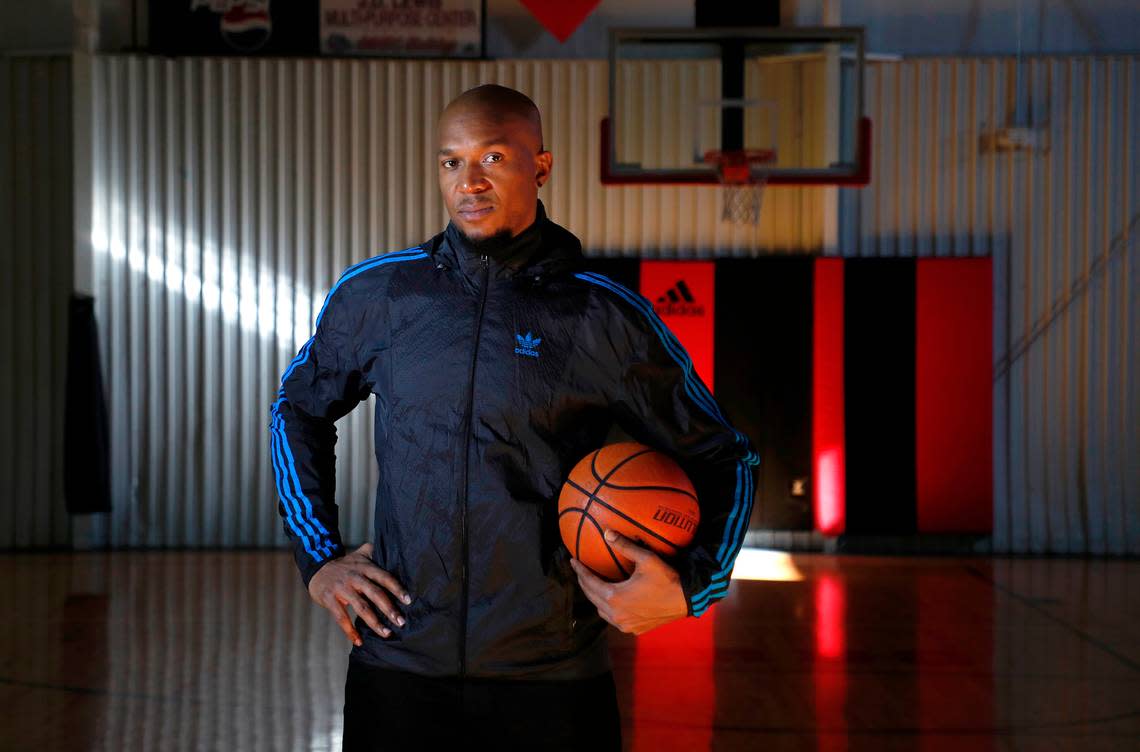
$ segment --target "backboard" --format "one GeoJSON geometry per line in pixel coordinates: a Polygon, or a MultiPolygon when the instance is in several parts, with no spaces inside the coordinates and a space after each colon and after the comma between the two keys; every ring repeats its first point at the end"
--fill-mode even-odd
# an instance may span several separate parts
{"type": "Polygon", "coordinates": [[[863,117],[864,48],[861,27],[743,27],[678,29],[616,29],[611,32],[609,71],[609,116],[601,123],[602,182],[608,184],[718,184],[726,164],[747,163],[752,180],[773,184],[864,185],[870,180],[870,121],[863,117]]]}

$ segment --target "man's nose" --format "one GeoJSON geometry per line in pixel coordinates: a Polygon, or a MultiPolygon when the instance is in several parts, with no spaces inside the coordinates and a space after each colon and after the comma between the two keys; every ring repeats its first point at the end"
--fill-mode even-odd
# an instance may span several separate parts
{"type": "Polygon", "coordinates": [[[477,163],[466,165],[460,178],[460,189],[465,192],[470,193],[477,193],[485,190],[489,187],[489,183],[486,178],[481,165],[477,163]]]}

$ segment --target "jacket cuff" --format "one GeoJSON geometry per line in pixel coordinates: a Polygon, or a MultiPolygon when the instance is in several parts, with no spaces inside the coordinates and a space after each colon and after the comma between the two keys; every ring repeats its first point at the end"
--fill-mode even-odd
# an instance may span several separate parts
{"type": "Polygon", "coordinates": [[[336,544],[333,548],[332,555],[320,561],[315,561],[306,553],[302,552],[304,559],[299,561],[299,569],[302,583],[307,593],[309,584],[313,576],[324,566],[335,559],[342,558],[347,553],[342,546],[336,544]]]}
{"type": "Polygon", "coordinates": [[[674,567],[679,577],[686,604],[687,616],[697,617],[701,614],[695,614],[693,606],[694,596],[703,591],[707,590],[710,580],[709,572],[712,570],[705,564],[707,557],[698,549],[681,552],[673,561],[674,567]]]}

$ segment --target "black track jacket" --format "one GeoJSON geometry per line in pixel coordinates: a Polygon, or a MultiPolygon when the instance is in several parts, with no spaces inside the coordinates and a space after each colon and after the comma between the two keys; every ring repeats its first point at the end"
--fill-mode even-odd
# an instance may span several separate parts
{"type": "Polygon", "coordinates": [[[747,437],[730,425],[681,346],[644,297],[599,274],[583,271],[580,241],[548,219],[540,202],[537,221],[494,256],[474,253],[454,226],[418,247],[379,256],[349,267],[332,288],[316,321],[315,332],[284,372],[269,424],[279,508],[304,584],[330,559],[344,555],[334,500],[335,422],[371,394],[375,394],[375,455],[379,470],[374,519],[374,562],[394,575],[413,596],[411,605],[398,604],[408,622],[384,639],[355,618],[364,643],[351,654],[374,665],[427,675],[569,679],[594,675],[610,669],[604,622],[580,589],[557,529],[557,501],[562,484],[577,461],[603,444],[614,420],[628,435],[677,459],[695,484],[702,513],[694,543],[669,562],[677,569],[691,616],[698,616],[727,593],[730,574],[750,517],[758,457],[747,437]]]}

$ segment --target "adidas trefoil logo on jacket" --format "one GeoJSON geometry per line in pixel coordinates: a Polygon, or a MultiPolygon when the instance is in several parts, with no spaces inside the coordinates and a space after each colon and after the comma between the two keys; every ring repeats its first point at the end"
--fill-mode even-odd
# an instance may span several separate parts
{"type": "Polygon", "coordinates": [[[515,334],[517,345],[514,350],[514,354],[538,358],[539,354],[537,347],[542,342],[541,338],[534,337],[529,330],[525,335],[515,334]]]}

